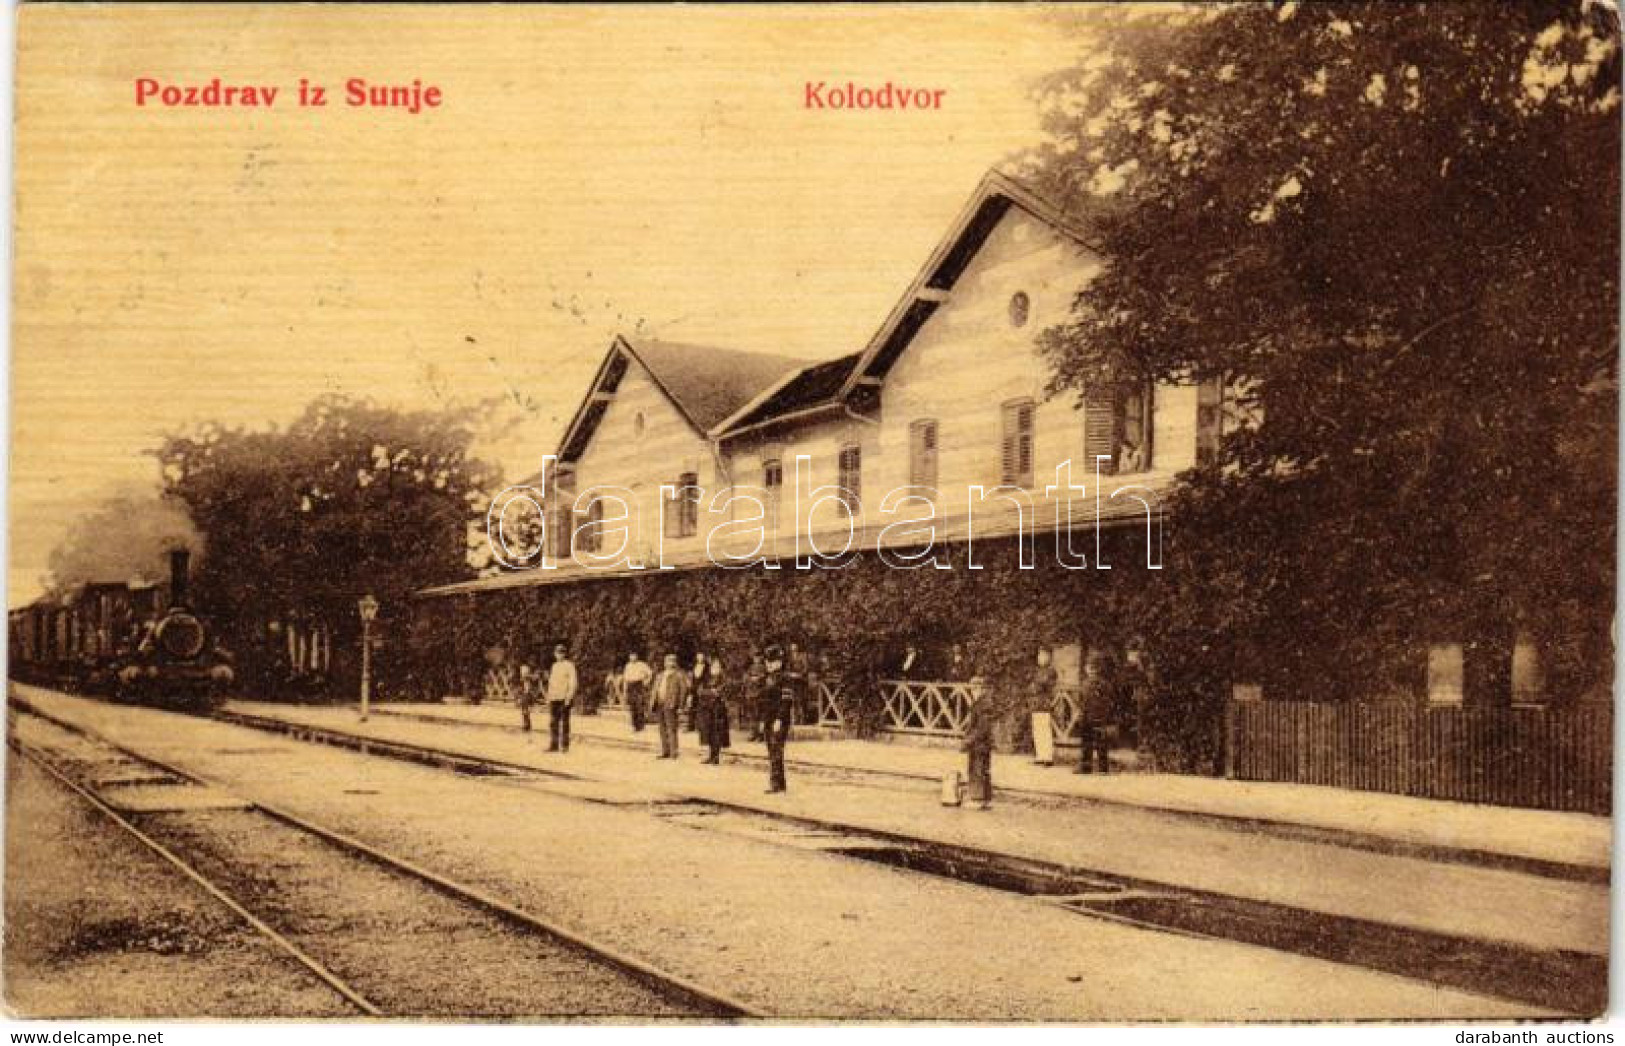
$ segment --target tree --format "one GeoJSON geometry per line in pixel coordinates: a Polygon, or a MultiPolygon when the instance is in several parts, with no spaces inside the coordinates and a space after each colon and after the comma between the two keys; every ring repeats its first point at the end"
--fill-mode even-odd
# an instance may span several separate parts
{"type": "Polygon", "coordinates": [[[1616,10],[1579,0],[1562,3],[1298,3],[1116,13],[1097,28],[1100,50],[1041,86],[1050,142],[1025,159],[1024,172],[1087,224],[1106,265],[1044,342],[1058,391],[1135,377],[1223,383],[1231,427],[1209,462],[1183,476],[1169,504],[1169,576],[1136,611],[1172,687],[1211,699],[1241,675],[1291,696],[1331,698],[1415,687],[1421,675],[1417,651],[1431,639],[1464,641],[1470,701],[1506,702],[1513,633],[1536,639],[1554,698],[1569,698],[1607,683],[1614,569],[1620,64],[1616,10]]]}
{"type": "Polygon", "coordinates": [[[353,650],[358,597],[371,591],[385,607],[381,622],[404,610],[413,591],[466,574],[470,525],[490,496],[496,473],[469,452],[479,416],[477,410],[405,411],[326,396],[313,403],[287,430],[250,431],[207,424],[191,434],[171,434],[156,451],[168,495],[187,505],[211,552],[196,576],[196,597],[242,646],[253,648],[267,623],[300,616],[329,623],[345,641],[334,649],[353,650]]]}

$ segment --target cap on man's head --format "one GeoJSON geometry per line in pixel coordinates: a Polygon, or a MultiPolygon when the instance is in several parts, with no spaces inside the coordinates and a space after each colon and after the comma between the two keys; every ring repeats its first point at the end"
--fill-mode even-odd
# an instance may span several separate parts
{"type": "Polygon", "coordinates": [[[766,660],[780,660],[783,656],[783,652],[780,646],[776,644],[771,644],[764,650],[764,656],[766,660]]]}

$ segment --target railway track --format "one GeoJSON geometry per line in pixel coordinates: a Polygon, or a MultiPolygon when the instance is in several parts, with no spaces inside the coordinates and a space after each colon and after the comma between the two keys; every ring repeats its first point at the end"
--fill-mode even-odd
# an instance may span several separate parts
{"type": "Polygon", "coordinates": [[[1580,952],[1545,950],[1429,932],[1043,862],[712,799],[684,798],[654,802],[598,798],[578,787],[593,778],[483,756],[478,753],[371,737],[343,730],[227,711],[215,719],[304,741],[534,788],[579,801],[645,806],[652,815],[695,830],[744,835],[790,847],[814,850],[1027,897],[1072,914],[1121,923],[1146,930],[1241,943],[1357,966],[1571,1013],[1597,1013],[1607,1000],[1607,958],[1580,952]]]}
{"type": "Polygon", "coordinates": [[[10,745],[195,884],[333,992],[359,1017],[459,1018],[686,1019],[713,1022],[764,1016],[753,1007],[610,947],[508,902],[330,828],[262,803],[251,803],[191,772],[128,749],[93,731],[14,701],[10,745]]]}

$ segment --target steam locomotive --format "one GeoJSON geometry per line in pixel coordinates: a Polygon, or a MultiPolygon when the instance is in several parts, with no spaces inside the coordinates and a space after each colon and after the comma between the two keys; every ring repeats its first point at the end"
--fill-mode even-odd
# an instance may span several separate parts
{"type": "Polygon", "coordinates": [[[8,613],[11,677],[21,680],[112,697],[116,701],[187,710],[209,710],[223,701],[235,678],[230,655],[219,645],[207,624],[191,607],[188,599],[189,552],[179,549],[170,553],[170,579],[167,586],[126,583],[89,583],[64,598],[47,598],[8,613]]]}

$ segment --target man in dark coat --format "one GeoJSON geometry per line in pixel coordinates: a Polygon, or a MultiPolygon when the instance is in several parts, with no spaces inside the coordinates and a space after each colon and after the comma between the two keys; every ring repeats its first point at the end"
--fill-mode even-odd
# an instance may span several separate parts
{"type": "Polygon", "coordinates": [[[786,672],[782,652],[778,646],[769,646],[765,654],[765,673],[758,701],[769,755],[770,771],[769,793],[786,792],[785,749],[791,731],[794,708],[795,689],[786,672]]]}
{"type": "Polygon", "coordinates": [[[724,690],[726,682],[722,662],[713,654],[705,662],[705,673],[695,683],[693,700],[694,714],[701,741],[709,751],[705,763],[719,765],[721,751],[729,745],[729,722],[724,690]]]}
{"type": "Polygon", "coordinates": [[[792,714],[796,722],[803,723],[807,722],[807,710],[811,664],[809,657],[796,641],[789,644],[789,652],[785,659],[784,671],[793,696],[793,707],[792,714]]]}
{"type": "Polygon", "coordinates": [[[967,776],[969,796],[983,810],[990,810],[993,796],[992,765],[995,726],[1001,716],[1001,708],[994,689],[988,687],[970,706],[966,716],[963,747],[967,754],[967,776]]]}
{"type": "Polygon", "coordinates": [[[1105,657],[1100,652],[1091,652],[1086,658],[1079,696],[1078,732],[1080,743],[1080,761],[1076,772],[1081,774],[1092,773],[1097,762],[1101,773],[1110,773],[1110,742],[1113,731],[1113,713],[1115,677],[1105,657]]]}
{"type": "Polygon", "coordinates": [[[765,663],[760,650],[753,646],[751,651],[750,662],[745,671],[743,683],[739,691],[741,708],[740,713],[741,721],[749,724],[749,741],[760,741],[764,739],[763,718],[758,708],[760,696],[766,675],[765,663]]]}

